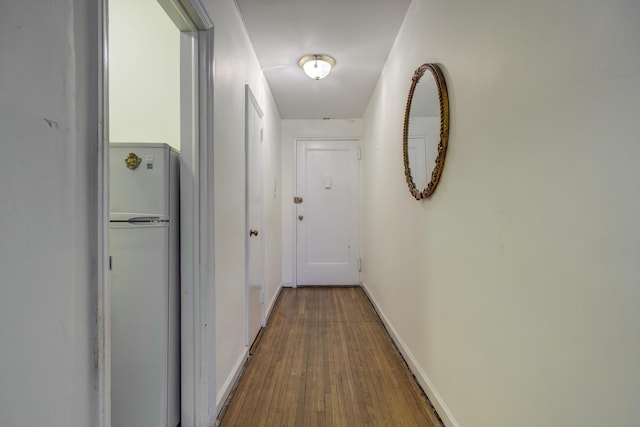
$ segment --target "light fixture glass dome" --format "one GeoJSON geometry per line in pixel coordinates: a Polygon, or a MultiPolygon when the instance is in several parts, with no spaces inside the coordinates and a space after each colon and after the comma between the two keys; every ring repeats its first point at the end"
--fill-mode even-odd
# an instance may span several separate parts
{"type": "Polygon", "coordinates": [[[315,55],[307,55],[300,59],[299,64],[303,69],[306,75],[313,79],[318,80],[325,78],[330,72],[333,66],[335,66],[335,59],[327,55],[313,54],[315,55]]]}

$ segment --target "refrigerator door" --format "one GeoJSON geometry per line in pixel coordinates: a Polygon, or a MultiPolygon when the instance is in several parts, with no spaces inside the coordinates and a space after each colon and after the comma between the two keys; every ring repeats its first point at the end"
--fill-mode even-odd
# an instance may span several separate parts
{"type": "Polygon", "coordinates": [[[173,170],[170,166],[170,160],[171,148],[165,144],[139,144],[111,143],[110,148],[110,185],[112,190],[118,190],[110,192],[110,213],[131,213],[136,216],[153,215],[161,216],[166,218],[170,216],[169,184],[173,170]]]}
{"type": "Polygon", "coordinates": [[[110,231],[111,275],[111,287],[112,303],[111,307],[112,367],[112,426],[117,427],[155,427],[167,425],[168,392],[167,388],[168,374],[169,280],[169,242],[168,223],[130,224],[126,223],[111,223],[110,231]]]}

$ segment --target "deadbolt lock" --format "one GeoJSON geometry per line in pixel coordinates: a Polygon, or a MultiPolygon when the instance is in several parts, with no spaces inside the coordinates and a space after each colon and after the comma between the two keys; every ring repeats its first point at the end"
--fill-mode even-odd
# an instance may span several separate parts
{"type": "Polygon", "coordinates": [[[250,237],[253,236],[258,236],[259,233],[257,229],[250,229],[249,235],[250,237]]]}
{"type": "Polygon", "coordinates": [[[303,215],[299,215],[298,218],[301,222],[304,218],[304,216],[303,215]]]}
{"type": "Polygon", "coordinates": [[[297,196],[295,197],[294,198],[294,202],[295,204],[299,204],[303,202],[303,201],[302,197],[297,196]]]}

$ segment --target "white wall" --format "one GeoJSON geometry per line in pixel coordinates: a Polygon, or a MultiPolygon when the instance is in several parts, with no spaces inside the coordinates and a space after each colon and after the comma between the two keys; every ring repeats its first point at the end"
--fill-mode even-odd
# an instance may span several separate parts
{"type": "Polygon", "coordinates": [[[179,150],[180,146],[180,32],[156,0],[109,0],[109,65],[110,141],[115,142],[156,142],[166,143],[179,150]]]}
{"type": "Polygon", "coordinates": [[[266,240],[265,268],[267,277],[265,300],[269,305],[273,300],[280,285],[280,254],[281,250],[280,219],[281,200],[280,190],[273,199],[273,183],[276,179],[280,188],[280,115],[264,78],[233,0],[210,0],[202,1],[215,24],[214,143],[215,229],[215,301],[216,385],[219,404],[229,390],[234,376],[242,365],[246,351],[245,338],[245,135],[244,129],[245,99],[245,84],[249,84],[263,112],[264,135],[263,152],[265,181],[264,225],[263,234],[266,240]]]}
{"type": "Polygon", "coordinates": [[[282,283],[286,286],[294,286],[296,282],[296,259],[295,250],[296,240],[295,229],[296,225],[295,216],[295,206],[292,201],[295,195],[296,171],[296,140],[302,138],[360,138],[362,130],[362,121],[357,119],[306,120],[302,119],[287,119],[281,121],[282,131],[282,192],[283,196],[282,207],[282,283]]]}
{"type": "Polygon", "coordinates": [[[46,425],[53,427],[84,427],[97,424],[95,353],[96,266],[97,250],[97,117],[98,13],[94,2],[82,0],[55,0],[47,1],[0,2],[0,145],[2,152],[0,159],[0,306],[0,425],[10,427],[46,425]]]}
{"type": "Polygon", "coordinates": [[[423,379],[428,378],[450,413],[462,426],[636,426],[640,424],[640,309],[640,270],[637,265],[640,254],[640,170],[639,166],[640,56],[636,43],[640,38],[640,2],[629,0],[595,1],[476,1],[414,0],[363,120],[364,168],[364,284],[399,336],[423,379]],[[451,103],[450,144],[441,183],[430,200],[418,202],[410,197],[404,179],[400,143],[404,106],[414,68],[425,62],[441,63],[448,83],[451,103]]]}

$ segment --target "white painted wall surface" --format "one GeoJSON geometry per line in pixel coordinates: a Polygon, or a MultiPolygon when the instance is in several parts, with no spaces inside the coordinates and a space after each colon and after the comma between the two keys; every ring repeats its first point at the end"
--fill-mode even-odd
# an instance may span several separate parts
{"type": "Polygon", "coordinates": [[[296,279],[296,261],[295,206],[293,202],[296,186],[296,138],[323,138],[327,139],[338,138],[360,138],[362,130],[362,119],[306,120],[300,119],[288,119],[281,121],[282,131],[282,148],[281,152],[282,174],[282,281],[285,286],[294,286],[296,279]]]}
{"type": "Polygon", "coordinates": [[[472,1],[414,0],[363,120],[364,166],[364,261],[363,282],[460,426],[636,426],[640,424],[640,309],[640,288],[639,167],[640,55],[636,44],[640,37],[640,3],[631,0],[595,1],[472,1]],[[404,106],[413,70],[426,61],[441,63],[448,83],[451,107],[451,132],[446,163],[440,184],[431,200],[418,202],[410,197],[404,179],[400,143],[404,106]]]}
{"type": "Polygon", "coordinates": [[[97,426],[96,374],[95,369],[97,251],[97,118],[98,12],[94,2],[83,0],[55,0],[47,1],[0,2],[0,148],[0,312],[0,425],[8,427],[37,426],[66,427],[97,426]]]}
{"type": "Polygon", "coordinates": [[[265,301],[271,303],[280,286],[281,222],[281,201],[279,191],[273,199],[273,181],[280,183],[280,115],[264,78],[233,0],[205,0],[203,4],[215,24],[214,149],[215,223],[215,309],[216,393],[220,402],[228,392],[237,369],[241,367],[246,349],[244,340],[245,308],[245,157],[244,115],[245,84],[249,84],[264,113],[263,169],[265,176],[264,232],[265,236],[265,268],[266,274],[265,301]]]}
{"type": "Polygon", "coordinates": [[[180,32],[156,0],[109,0],[109,48],[110,138],[112,142],[157,142],[166,143],[179,150],[180,146],[180,32]]]}

